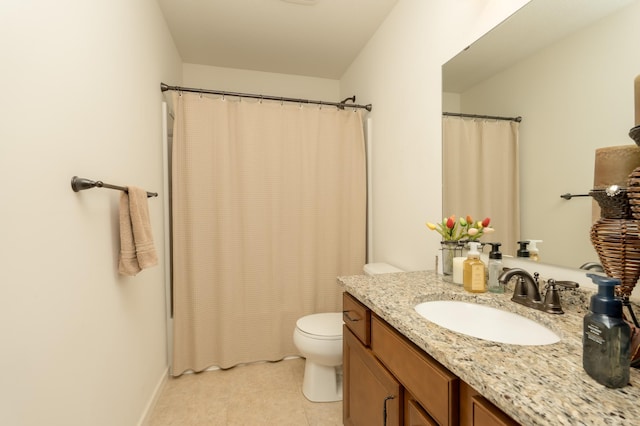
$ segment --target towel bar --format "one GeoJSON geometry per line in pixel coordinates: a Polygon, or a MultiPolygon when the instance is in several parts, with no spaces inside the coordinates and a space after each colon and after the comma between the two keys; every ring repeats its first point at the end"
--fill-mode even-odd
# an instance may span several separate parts
{"type": "MultiPolygon", "coordinates": [[[[85,178],[81,178],[77,176],[73,176],[71,180],[71,186],[74,192],[78,192],[82,190],[90,189],[96,187],[103,188],[115,189],[129,193],[126,187],[119,186],[113,185],[99,181],[95,181],[85,178]]],[[[147,192],[147,197],[156,197],[159,195],[157,193],[147,192]]]]}
{"type": "Polygon", "coordinates": [[[587,194],[575,194],[568,193],[560,195],[560,197],[566,200],[569,200],[573,198],[574,197],[588,197],[591,195],[587,194]]]}

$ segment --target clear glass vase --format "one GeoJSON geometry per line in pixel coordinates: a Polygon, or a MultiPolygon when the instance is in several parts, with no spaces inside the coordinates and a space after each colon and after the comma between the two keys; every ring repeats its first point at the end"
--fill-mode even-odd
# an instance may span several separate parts
{"type": "Polygon", "coordinates": [[[447,277],[452,276],[453,272],[453,258],[461,255],[462,250],[457,241],[441,241],[442,260],[443,270],[443,274],[447,277]]]}

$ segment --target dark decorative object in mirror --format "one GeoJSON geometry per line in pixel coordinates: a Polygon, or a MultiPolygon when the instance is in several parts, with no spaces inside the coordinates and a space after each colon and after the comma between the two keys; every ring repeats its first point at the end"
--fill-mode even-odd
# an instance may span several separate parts
{"type": "Polygon", "coordinates": [[[637,125],[630,130],[629,135],[635,142],[639,147],[640,145],[640,125],[637,125]]]}

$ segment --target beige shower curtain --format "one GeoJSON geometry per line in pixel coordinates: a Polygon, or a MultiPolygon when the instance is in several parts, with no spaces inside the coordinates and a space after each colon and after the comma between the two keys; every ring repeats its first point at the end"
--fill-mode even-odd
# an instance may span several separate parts
{"type": "Polygon", "coordinates": [[[518,135],[519,123],[514,121],[498,120],[474,119],[450,116],[443,116],[443,216],[454,214],[461,216],[471,215],[476,221],[490,216],[492,226],[496,231],[481,238],[482,242],[501,242],[503,253],[514,255],[517,248],[516,242],[520,239],[520,211],[518,149],[518,135]]]}
{"type": "Polygon", "coordinates": [[[242,363],[264,360],[278,360],[298,353],[292,339],[296,319],[307,314],[341,310],[341,291],[336,282],[336,276],[361,273],[365,258],[366,185],[364,142],[361,113],[357,111],[298,104],[230,99],[216,99],[191,93],[173,94],[175,117],[172,157],[173,288],[174,316],[173,374],[178,375],[188,370],[200,371],[211,366],[229,367],[242,363]]]}

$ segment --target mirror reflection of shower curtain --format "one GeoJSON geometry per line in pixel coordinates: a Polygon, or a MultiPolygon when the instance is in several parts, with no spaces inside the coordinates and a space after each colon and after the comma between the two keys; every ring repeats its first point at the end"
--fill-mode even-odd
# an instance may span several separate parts
{"type": "Polygon", "coordinates": [[[341,291],[336,281],[336,276],[360,274],[365,260],[366,179],[363,129],[360,111],[274,102],[212,98],[188,93],[173,93],[175,116],[172,168],[174,338],[172,374],[178,375],[188,370],[201,371],[214,365],[225,368],[242,363],[266,360],[278,360],[298,353],[293,343],[293,332],[298,318],[311,313],[341,310],[341,291]]]}
{"type": "Polygon", "coordinates": [[[518,133],[519,123],[514,121],[500,120],[472,119],[445,115],[443,119],[443,216],[454,214],[461,216],[471,215],[476,221],[489,216],[496,232],[481,238],[482,242],[501,242],[503,253],[514,255],[520,238],[520,210],[518,153],[519,147],[518,133]]]}

